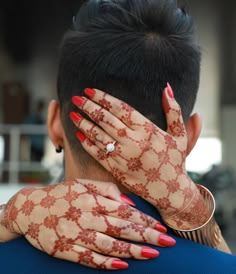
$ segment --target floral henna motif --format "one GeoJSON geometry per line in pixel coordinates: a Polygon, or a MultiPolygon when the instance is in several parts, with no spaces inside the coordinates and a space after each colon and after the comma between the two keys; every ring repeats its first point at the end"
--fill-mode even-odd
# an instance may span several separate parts
{"type": "Polygon", "coordinates": [[[107,128],[111,128],[116,131],[117,139],[124,138],[125,142],[121,145],[117,142],[116,148],[119,147],[116,152],[109,155],[101,155],[101,150],[97,150],[96,159],[101,160],[101,164],[111,172],[115,178],[133,192],[142,197],[154,205],[160,212],[165,221],[171,219],[172,226],[181,229],[188,227],[189,229],[202,225],[203,221],[208,219],[209,213],[199,192],[194,184],[189,178],[185,168],[185,162],[187,146],[187,139],[184,125],[181,119],[181,112],[179,108],[170,104],[165,109],[166,113],[174,113],[168,120],[168,131],[164,132],[151,122],[141,116],[138,120],[138,114],[134,109],[121,101],[115,99],[107,94],[98,92],[98,98],[101,93],[102,99],[98,100],[100,105],[97,110],[90,113],[89,109],[84,106],[83,111],[87,114],[92,117],[95,122],[101,119],[107,128]],[[106,119],[105,111],[102,107],[104,102],[105,108],[110,110],[112,114],[116,113],[120,120],[129,128],[134,129],[132,134],[128,134],[129,131],[123,127],[121,129],[106,119]],[[115,164],[114,163],[114,158],[119,160],[115,164]],[[183,218],[182,223],[178,220],[183,218]],[[199,209],[196,204],[200,204],[199,209]],[[99,114],[95,117],[95,113],[99,114]]]}
{"type": "Polygon", "coordinates": [[[127,135],[126,129],[119,129],[117,132],[118,136],[121,137],[126,137],[127,135]]]}
{"type": "MultiPolygon", "coordinates": [[[[82,264],[88,265],[92,262],[94,261],[94,257],[92,256],[92,252],[88,250],[87,250],[83,252],[80,252],[78,255],[78,262],[82,264]]],[[[96,266],[96,264],[93,265],[96,266]]]]}
{"type": "Polygon", "coordinates": [[[27,236],[28,235],[33,239],[37,240],[38,236],[39,236],[40,228],[40,224],[37,224],[31,223],[28,228],[28,230],[25,235],[27,236]]]}
{"type": "Polygon", "coordinates": [[[122,218],[123,219],[127,219],[131,217],[133,213],[132,212],[130,209],[130,207],[126,205],[121,205],[118,209],[118,216],[122,218]]]}
{"type": "Polygon", "coordinates": [[[145,130],[147,134],[154,134],[154,135],[158,133],[158,129],[154,124],[149,122],[145,122],[145,125],[144,123],[143,127],[145,130]]]}
{"type": "Polygon", "coordinates": [[[84,244],[89,244],[93,245],[95,243],[96,239],[96,233],[93,231],[85,231],[87,230],[79,232],[79,235],[78,235],[82,242],[86,243],[84,244]]]}
{"type": "Polygon", "coordinates": [[[44,226],[47,228],[51,229],[56,230],[56,228],[58,224],[59,221],[57,216],[55,215],[51,215],[53,216],[46,217],[44,221],[44,226]]]}
{"type": "Polygon", "coordinates": [[[97,140],[96,139],[97,134],[98,134],[96,130],[92,127],[92,128],[86,131],[86,134],[91,141],[97,140]]]}
{"type": "Polygon", "coordinates": [[[132,246],[128,243],[118,241],[114,241],[116,242],[113,242],[113,245],[112,249],[113,251],[118,253],[119,254],[130,254],[132,258],[132,256],[130,250],[130,246],[132,246]]]}
{"type": "Polygon", "coordinates": [[[67,212],[66,212],[64,216],[67,220],[71,220],[72,221],[77,222],[79,218],[80,218],[82,213],[80,209],[76,209],[78,208],[72,206],[72,207],[69,208],[67,212]]]}
{"type": "Polygon", "coordinates": [[[8,202],[5,208],[4,213],[4,219],[3,219],[1,224],[7,228],[10,232],[17,233],[22,234],[20,233],[15,231],[13,227],[13,224],[18,216],[18,209],[15,205],[16,200],[17,196],[18,195],[14,195],[8,202]]]}
{"type": "Polygon", "coordinates": [[[100,110],[95,110],[91,115],[92,119],[97,123],[98,122],[103,121],[104,117],[104,113],[103,113],[102,109],[98,109],[100,110]]]}
{"type": "Polygon", "coordinates": [[[55,241],[54,248],[54,252],[51,254],[53,255],[58,251],[62,252],[66,251],[70,251],[71,249],[71,247],[74,241],[72,240],[74,239],[69,239],[64,236],[61,237],[57,240],[55,241]]]}
{"type": "Polygon", "coordinates": [[[185,135],[185,130],[181,122],[179,121],[181,120],[176,120],[178,121],[174,121],[171,125],[169,125],[170,130],[173,132],[174,132],[175,136],[182,137],[186,136],[185,135]]]}
{"type": "Polygon", "coordinates": [[[99,104],[103,106],[103,108],[109,111],[111,109],[112,105],[111,103],[104,98],[100,100],[99,103],[99,104]]]}
{"type": "Polygon", "coordinates": [[[40,203],[42,207],[50,209],[48,208],[50,208],[55,204],[56,200],[55,198],[49,195],[48,196],[43,199],[42,199],[41,203],[40,203]]]}
{"type": "Polygon", "coordinates": [[[32,201],[28,201],[28,199],[22,206],[22,212],[25,216],[29,216],[33,210],[35,206],[35,205],[32,201]]]}
{"type": "MultiPolygon", "coordinates": [[[[43,188],[37,187],[33,187],[19,192],[10,200],[5,209],[5,221],[0,224],[14,233],[25,235],[29,242],[37,248],[48,253],[56,257],[63,258],[63,254],[71,254],[72,260],[92,267],[103,268],[111,268],[107,261],[108,257],[100,257],[99,264],[95,252],[102,254],[104,253],[104,247],[99,237],[99,232],[115,237],[122,237],[122,233],[127,236],[126,230],[133,229],[132,234],[136,233],[140,240],[147,242],[150,240],[144,234],[147,227],[154,227],[158,223],[152,218],[125,204],[118,203],[116,207],[112,207],[102,202],[105,198],[96,194],[97,187],[91,183],[84,185],[78,181],[73,181],[43,188]],[[85,200],[89,200],[88,206],[84,206],[85,200]],[[130,220],[122,225],[121,220],[130,220]],[[143,225],[131,222],[136,220],[143,225]],[[96,223],[96,232],[94,229],[94,223],[96,223]],[[77,245],[79,249],[74,248],[77,245]]],[[[106,246],[105,253],[112,256],[129,257],[136,257],[131,249],[132,245],[116,239],[109,239],[110,243],[106,246]]]]}
{"type": "Polygon", "coordinates": [[[105,234],[115,237],[120,237],[122,229],[122,228],[117,227],[109,224],[107,224],[107,228],[105,232],[105,234]]]}
{"type": "Polygon", "coordinates": [[[140,159],[138,158],[130,158],[129,162],[127,164],[129,170],[134,171],[140,171],[138,170],[142,169],[142,163],[140,159]]]}

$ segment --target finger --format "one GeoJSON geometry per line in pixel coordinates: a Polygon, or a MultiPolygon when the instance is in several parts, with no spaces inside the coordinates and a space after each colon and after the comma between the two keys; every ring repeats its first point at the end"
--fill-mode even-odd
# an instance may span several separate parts
{"type": "MultiPolygon", "coordinates": [[[[127,132],[127,136],[130,132],[130,129],[122,122],[111,113],[99,105],[88,99],[84,97],[76,96],[75,95],[72,99],[73,103],[85,113],[97,124],[102,128],[111,136],[115,139],[119,139],[119,132],[127,132]]],[[[121,136],[125,138],[124,134],[121,136]]]]}
{"type": "Polygon", "coordinates": [[[85,94],[92,100],[106,109],[116,117],[130,128],[134,129],[138,126],[142,125],[148,120],[143,115],[124,102],[100,90],[87,88],[86,90],[85,88],[85,94]]]}
{"type": "MultiPolygon", "coordinates": [[[[86,205],[85,208],[83,204],[79,204],[74,201],[73,206],[78,207],[79,205],[80,210],[85,211],[85,209],[88,213],[87,217],[91,219],[90,221],[94,224],[88,224],[91,229],[95,227],[90,227],[90,225],[95,225],[93,219],[93,215],[103,215],[116,218],[118,220],[122,223],[122,221],[128,221],[127,225],[130,225],[130,222],[145,226],[145,227],[149,227],[165,233],[168,230],[160,224],[160,222],[138,210],[126,204],[114,201],[98,195],[91,198],[90,206],[86,205]]],[[[86,229],[89,227],[84,227],[82,228],[86,229]]],[[[95,224],[99,226],[99,223],[95,224]]]]}
{"type": "Polygon", "coordinates": [[[117,258],[115,258],[104,256],[84,247],[76,245],[70,244],[65,244],[60,247],[57,247],[56,251],[52,254],[51,255],[57,258],[66,260],[81,264],[90,267],[95,268],[116,270],[120,269],[124,269],[128,268],[128,263],[122,261],[117,258]]]}
{"type": "Polygon", "coordinates": [[[104,92],[97,89],[85,89],[85,94],[92,100],[107,110],[126,125],[128,127],[134,129],[141,126],[142,125],[148,120],[140,113],[124,102],[104,92]]]}
{"type": "MultiPolygon", "coordinates": [[[[91,238],[95,239],[97,238],[96,232],[98,232],[114,237],[133,241],[138,242],[146,243],[159,246],[172,246],[176,243],[174,239],[156,230],[146,226],[128,221],[125,219],[121,219],[105,215],[101,215],[106,213],[103,208],[103,213],[99,214],[98,212],[84,212],[80,219],[80,226],[83,231],[79,234],[79,238],[86,242],[91,238]],[[93,219],[97,219],[96,223],[93,219]],[[167,240],[164,244],[163,240],[167,240]],[[90,232],[95,230],[97,231],[95,232],[90,232]],[[85,234],[87,230],[87,235],[85,234]]],[[[140,253],[136,253],[136,256],[140,256],[140,253]]],[[[128,217],[123,214],[124,218],[128,217]]],[[[117,256],[116,253],[112,255],[117,256]]]]}
{"type": "Polygon", "coordinates": [[[81,232],[82,236],[78,236],[78,238],[74,243],[79,246],[83,246],[101,254],[115,257],[124,258],[130,258],[141,259],[141,260],[154,258],[158,256],[159,252],[154,249],[133,244],[116,239],[113,238],[102,233],[96,232],[89,230],[85,230],[81,232]]]}
{"type": "Polygon", "coordinates": [[[115,140],[102,129],[100,128],[90,121],[84,118],[79,114],[74,112],[70,112],[70,117],[79,130],[83,132],[88,139],[98,147],[98,148],[103,150],[106,151],[106,146],[111,143],[113,143],[117,140],[115,140]]]}
{"type": "MultiPolygon", "coordinates": [[[[90,222],[94,224],[93,219],[94,215],[105,215],[114,217],[118,219],[122,219],[149,227],[154,228],[158,230],[160,222],[156,220],[152,217],[128,205],[121,202],[112,200],[102,196],[96,194],[92,195],[86,191],[82,195],[85,197],[78,199],[74,199],[72,202],[72,206],[78,208],[82,211],[88,212],[92,214],[87,216],[91,218],[90,222]],[[84,203],[84,199],[86,199],[86,203],[84,203]]],[[[81,185],[78,180],[74,184],[70,186],[73,193],[81,192],[81,185]]],[[[115,186],[113,188],[113,184],[110,192],[114,192],[115,186]]],[[[166,232],[166,228],[162,228],[161,232],[166,232]]],[[[106,191],[105,184],[112,185],[109,183],[103,183],[106,191]]],[[[82,186],[86,189],[86,186],[82,186]]],[[[84,222],[88,224],[88,221],[84,222]]],[[[106,188],[109,189],[109,186],[106,188]]],[[[89,180],[88,183],[89,186],[89,180]]],[[[86,227],[83,228],[86,229],[86,227]]]]}
{"type": "Polygon", "coordinates": [[[163,108],[165,112],[166,116],[167,124],[167,132],[176,137],[184,137],[186,134],[185,127],[182,115],[180,106],[179,105],[174,98],[174,93],[170,85],[168,84],[163,93],[162,104],[163,102],[163,108]]]}
{"type": "MultiPolygon", "coordinates": [[[[113,152],[109,154],[108,155],[104,149],[100,149],[83,134],[84,133],[78,132],[77,134],[77,138],[78,138],[82,145],[85,150],[89,154],[101,165],[109,172],[113,174],[113,176],[115,176],[113,171],[117,168],[117,170],[119,170],[118,168],[120,164],[118,161],[117,157],[110,157],[112,153],[113,156],[116,152],[116,151],[113,152]]],[[[121,180],[123,178],[119,178],[121,182],[121,180]]]]}
{"type": "Polygon", "coordinates": [[[116,184],[107,182],[96,181],[88,180],[82,179],[84,180],[77,179],[76,181],[81,184],[85,186],[88,190],[95,193],[113,200],[124,203],[130,205],[135,206],[135,203],[128,197],[120,192],[120,191],[116,184]]]}

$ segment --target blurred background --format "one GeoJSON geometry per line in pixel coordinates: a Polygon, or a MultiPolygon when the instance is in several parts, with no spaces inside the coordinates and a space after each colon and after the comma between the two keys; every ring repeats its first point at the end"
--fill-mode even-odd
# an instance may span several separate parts
{"type": "MultiPolygon", "coordinates": [[[[0,5],[0,203],[6,202],[15,192],[26,185],[33,184],[48,184],[60,175],[62,164],[62,156],[56,154],[48,139],[45,124],[48,103],[50,99],[55,98],[58,55],[58,47],[63,33],[70,27],[72,20],[82,1],[76,0],[44,0],[38,1],[20,0],[1,0],[0,5]]],[[[236,137],[236,66],[236,35],[235,31],[236,21],[236,2],[228,0],[208,0],[202,1],[192,0],[178,2],[186,4],[190,8],[195,20],[197,35],[201,45],[203,58],[201,72],[201,80],[199,94],[195,110],[200,113],[203,119],[203,131],[196,147],[188,159],[187,166],[189,172],[194,180],[208,187],[214,194],[217,202],[216,217],[232,250],[236,255],[236,237],[234,233],[236,226],[236,149],[235,141],[236,137]]]]}

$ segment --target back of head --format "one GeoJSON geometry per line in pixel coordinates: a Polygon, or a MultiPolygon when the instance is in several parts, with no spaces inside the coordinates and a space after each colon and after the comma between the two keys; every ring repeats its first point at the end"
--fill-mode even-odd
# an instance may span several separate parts
{"type": "Polygon", "coordinates": [[[191,17],[182,9],[178,8],[175,0],[89,0],[83,4],[73,22],[73,29],[66,33],[62,42],[58,81],[58,95],[62,110],[62,119],[69,142],[74,152],[78,153],[80,145],[75,136],[76,129],[69,119],[69,112],[74,108],[71,103],[71,96],[76,95],[82,95],[84,88],[89,87],[101,89],[131,105],[162,128],[166,127],[165,119],[161,103],[162,92],[168,81],[174,89],[175,96],[181,107],[185,122],[190,117],[195,101],[199,83],[200,59],[200,52],[193,35],[193,25],[191,17]]]}

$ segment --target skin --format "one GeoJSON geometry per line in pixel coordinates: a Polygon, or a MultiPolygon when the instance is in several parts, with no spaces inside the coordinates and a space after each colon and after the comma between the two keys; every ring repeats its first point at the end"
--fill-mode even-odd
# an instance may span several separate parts
{"type": "MultiPolygon", "coordinates": [[[[142,115],[126,104],[103,92],[96,90],[92,98],[93,102],[84,97],[74,97],[73,99],[77,106],[83,111],[104,130],[87,120],[77,114],[77,120],[75,117],[74,122],[78,129],[85,133],[87,138],[83,143],[84,148],[99,162],[120,182],[132,192],[140,196],[155,206],[162,216],[162,217],[171,227],[183,230],[193,229],[198,227],[205,223],[209,218],[209,212],[205,206],[203,198],[196,187],[187,174],[185,167],[185,159],[193,144],[188,144],[187,133],[181,116],[179,106],[174,103],[174,98],[171,106],[164,96],[164,104],[166,111],[168,126],[167,133],[161,130],[142,115]],[[116,142],[115,151],[109,154],[105,153],[106,144],[116,142]],[[156,143],[156,147],[151,145],[156,143]]],[[[196,115],[191,117],[188,127],[189,131],[197,130],[197,133],[192,133],[193,142],[195,143],[200,131],[200,122],[196,115]]],[[[164,92],[168,97],[168,91],[169,87],[164,92]]]]}
{"type": "MultiPolygon", "coordinates": [[[[143,247],[112,238],[113,237],[132,240],[133,241],[162,245],[164,239],[173,239],[157,231],[160,226],[159,222],[128,205],[114,200],[114,197],[119,197],[120,193],[116,186],[111,184],[86,180],[75,180],[46,187],[35,187],[25,188],[13,197],[8,203],[5,210],[5,223],[2,223],[8,231],[13,231],[19,235],[24,235],[29,242],[35,247],[55,257],[68,260],[92,267],[107,269],[116,269],[114,263],[120,258],[130,258],[145,259],[157,257],[159,252],[148,247],[143,247]]],[[[127,263],[119,261],[124,267],[129,265],[127,263]]]]}
{"type": "Polygon", "coordinates": [[[85,172],[76,159],[66,139],[60,116],[60,107],[56,101],[52,101],[49,107],[48,118],[48,130],[55,147],[63,146],[65,154],[65,182],[57,185],[41,188],[30,188],[19,192],[8,203],[4,213],[0,217],[0,233],[2,241],[10,240],[23,234],[31,244],[53,256],[83,264],[92,267],[108,269],[128,268],[128,264],[118,259],[132,257],[139,259],[155,258],[159,255],[155,250],[127,243],[111,238],[115,237],[159,245],[171,246],[175,244],[175,240],[159,232],[163,229],[158,222],[124,203],[121,198],[121,193],[118,188],[136,193],[154,205],[160,212],[166,223],[179,228],[190,228],[198,226],[207,220],[209,213],[205,207],[201,196],[187,175],[185,168],[185,158],[194,145],[200,132],[201,123],[198,115],[193,115],[184,127],[178,104],[169,95],[167,88],[163,96],[163,103],[169,126],[167,132],[162,131],[140,114],[124,103],[100,91],[96,92],[92,99],[101,105],[96,105],[90,100],[86,99],[80,107],[93,118],[96,111],[102,112],[103,119],[94,119],[104,130],[100,132],[96,125],[83,119],[74,121],[77,127],[87,135],[83,142],[84,148],[107,169],[110,173],[96,166],[88,166],[85,172]],[[105,154],[106,144],[117,140],[115,153],[105,154]],[[109,102],[113,106],[109,108],[111,113],[107,112],[102,102],[109,102]],[[95,182],[90,180],[95,179],[108,182],[95,182]],[[121,223],[121,217],[126,219],[121,223]],[[179,183],[172,185],[175,180],[179,183]],[[120,216],[125,212],[127,216],[120,216]],[[148,143],[153,145],[142,146],[148,143]],[[86,178],[77,180],[73,178],[86,178]],[[172,173],[168,172],[171,167],[172,173]]]}
{"type": "MultiPolygon", "coordinates": [[[[180,230],[189,230],[197,228],[205,224],[209,218],[210,213],[206,207],[203,198],[195,185],[191,180],[186,172],[185,163],[186,158],[194,146],[199,136],[201,129],[201,120],[198,114],[192,115],[185,126],[182,118],[180,107],[174,99],[174,94],[169,84],[163,93],[163,104],[166,115],[168,127],[166,132],[161,130],[139,113],[123,102],[101,91],[88,89],[84,91],[91,101],[84,97],[77,97],[73,98],[73,102],[97,124],[95,124],[85,119],[77,113],[71,113],[71,118],[80,131],[84,132],[84,136],[81,141],[84,148],[93,157],[120,182],[130,190],[155,206],[162,216],[166,224],[175,229],[180,230]],[[117,142],[115,151],[107,155],[105,152],[106,144],[117,142]]],[[[217,249],[231,253],[229,248],[222,237],[217,249]]]]}
{"type": "MultiPolygon", "coordinates": [[[[13,239],[23,234],[29,242],[35,247],[55,257],[72,261],[92,267],[107,269],[116,269],[127,268],[128,264],[117,258],[126,258],[147,259],[157,257],[160,253],[150,248],[124,242],[113,238],[113,237],[157,245],[162,246],[174,246],[175,240],[168,236],[162,233],[167,231],[159,222],[126,204],[124,204],[120,191],[115,184],[110,182],[116,180],[109,174],[101,174],[100,169],[88,173],[92,174],[96,178],[100,178],[108,181],[107,183],[83,179],[75,180],[74,168],[68,170],[66,164],[66,181],[49,187],[33,187],[21,190],[9,201],[4,211],[0,216],[0,237],[1,241],[5,241],[13,239]]],[[[57,124],[59,122],[55,117],[58,113],[58,105],[54,100],[49,107],[48,122],[49,132],[52,138],[58,135],[53,135],[55,126],[57,131],[61,129],[57,124]]],[[[69,146],[66,146],[67,140],[62,136],[57,140],[58,144],[63,145],[66,157],[66,163],[70,158],[72,153],[68,153],[69,146]]],[[[81,177],[85,176],[77,164],[76,174],[81,177]]],[[[132,205],[132,200],[127,202],[132,205]]]]}

